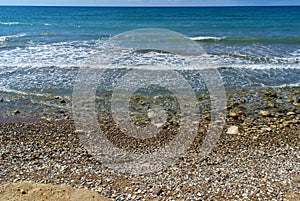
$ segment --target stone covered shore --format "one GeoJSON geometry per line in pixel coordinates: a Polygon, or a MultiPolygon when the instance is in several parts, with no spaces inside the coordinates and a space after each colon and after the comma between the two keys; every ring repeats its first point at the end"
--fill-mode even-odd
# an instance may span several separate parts
{"type": "MultiPolygon", "coordinates": [[[[0,126],[0,184],[15,183],[27,181],[44,184],[67,185],[71,187],[91,189],[106,197],[115,200],[284,200],[299,200],[300,184],[300,153],[299,149],[300,135],[300,88],[278,88],[247,91],[240,91],[228,95],[228,99],[226,125],[215,148],[204,161],[197,158],[201,145],[201,140],[206,131],[210,118],[209,113],[203,114],[197,138],[183,157],[179,157],[175,164],[166,169],[153,173],[135,176],[120,173],[106,167],[97,161],[84,147],[77,136],[70,112],[61,108],[51,116],[38,115],[30,120],[23,108],[15,108],[11,109],[9,118],[2,118],[0,126]]],[[[69,104],[67,100],[56,100],[63,104],[69,104]]],[[[0,104],[6,104],[7,99],[3,98],[0,104]]],[[[200,102],[205,101],[205,97],[199,97],[200,102]]]]}

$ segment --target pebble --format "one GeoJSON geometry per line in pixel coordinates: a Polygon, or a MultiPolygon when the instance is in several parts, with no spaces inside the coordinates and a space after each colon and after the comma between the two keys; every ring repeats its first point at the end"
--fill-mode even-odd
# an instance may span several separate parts
{"type": "Polygon", "coordinates": [[[293,102],[293,98],[290,97],[286,99],[286,102],[289,103],[293,102]]]}
{"type": "Polygon", "coordinates": [[[236,126],[232,126],[228,128],[227,133],[228,134],[232,135],[236,135],[239,134],[239,128],[236,126]]]}
{"type": "Polygon", "coordinates": [[[288,116],[296,115],[296,113],[294,112],[288,112],[287,115],[288,116]]]}
{"type": "Polygon", "coordinates": [[[293,105],[300,107],[300,103],[294,102],[293,105]]]}
{"type": "Polygon", "coordinates": [[[12,113],[15,115],[20,114],[20,111],[18,110],[14,110],[12,113]]]}
{"type": "Polygon", "coordinates": [[[283,121],[283,125],[286,127],[292,124],[294,122],[290,121],[283,121]]]}
{"type": "Polygon", "coordinates": [[[260,115],[265,116],[263,117],[267,117],[271,116],[271,115],[270,111],[266,111],[262,110],[261,112],[260,110],[260,115]]]}
{"type": "Polygon", "coordinates": [[[275,103],[274,103],[270,101],[269,101],[267,105],[268,108],[275,108],[275,103]]]}
{"type": "Polygon", "coordinates": [[[239,118],[238,117],[238,114],[234,112],[230,112],[229,116],[235,119],[239,118]]]}

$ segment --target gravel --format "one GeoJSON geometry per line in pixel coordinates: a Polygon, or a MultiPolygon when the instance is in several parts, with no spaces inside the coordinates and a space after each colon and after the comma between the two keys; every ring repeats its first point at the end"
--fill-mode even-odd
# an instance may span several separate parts
{"type": "MultiPolygon", "coordinates": [[[[66,185],[73,187],[89,189],[98,192],[103,196],[117,200],[271,200],[298,200],[300,189],[300,156],[299,152],[300,124],[299,91],[296,87],[289,89],[279,89],[274,94],[273,89],[267,90],[243,91],[228,95],[228,115],[225,128],[215,148],[204,160],[200,160],[198,156],[209,118],[206,113],[199,127],[198,136],[184,156],[180,156],[174,164],[163,170],[157,172],[140,175],[134,175],[117,172],[103,165],[90,154],[82,144],[76,133],[74,123],[71,118],[57,118],[40,119],[26,122],[15,121],[16,117],[0,122],[0,184],[28,181],[45,184],[66,185]],[[227,129],[233,126],[237,127],[239,132],[228,134],[227,129]]],[[[120,139],[121,144],[125,142],[120,139]]]]}

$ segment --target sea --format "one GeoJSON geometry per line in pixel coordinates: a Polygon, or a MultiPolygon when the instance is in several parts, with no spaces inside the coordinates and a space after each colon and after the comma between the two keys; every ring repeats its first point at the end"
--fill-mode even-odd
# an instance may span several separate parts
{"type": "MultiPolygon", "coordinates": [[[[201,46],[217,69],[221,76],[227,91],[235,91],[239,89],[248,90],[260,88],[275,88],[289,86],[300,86],[300,6],[264,7],[44,7],[0,6],[0,92],[34,96],[58,96],[71,97],[78,72],[83,63],[92,55],[103,56],[103,43],[118,35],[138,29],[161,30],[169,30],[183,35],[201,46]]],[[[165,54],[161,52],[145,52],[146,56],[139,57],[139,63],[147,63],[148,59],[159,61],[172,61],[178,59],[172,54],[165,54]]],[[[193,73],[183,68],[176,71],[186,71],[191,79],[193,73]]],[[[108,74],[113,80],[119,77],[108,74]]],[[[130,60],[130,53],[123,60],[130,60]]]]}

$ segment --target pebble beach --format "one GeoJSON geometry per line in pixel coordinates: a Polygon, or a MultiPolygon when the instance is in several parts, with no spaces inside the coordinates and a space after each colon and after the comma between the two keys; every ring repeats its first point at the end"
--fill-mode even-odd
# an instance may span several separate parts
{"type": "MultiPolygon", "coordinates": [[[[106,167],[94,158],[81,143],[75,131],[76,129],[70,112],[60,109],[53,109],[52,114],[46,117],[37,115],[33,118],[26,115],[26,107],[13,109],[11,117],[2,118],[0,129],[0,152],[1,156],[0,171],[0,181],[2,185],[11,183],[30,182],[41,184],[66,185],[80,189],[88,189],[98,193],[102,196],[114,200],[299,200],[300,176],[299,150],[300,126],[299,88],[292,88],[262,89],[228,94],[227,115],[225,127],[215,148],[204,160],[199,160],[198,154],[201,146],[201,136],[205,134],[206,125],[209,120],[209,114],[203,114],[203,120],[199,126],[198,136],[183,157],[179,157],[176,163],[166,169],[148,174],[136,175],[125,174],[106,167]],[[58,113],[63,115],[57,117],[58,113]],[[62,111],[57,113],[55,110],[62,111]]],[[[68,101],[60,101],[64,104],[68,104],[68,101]]],[[[5,104],[5,97],[1,104],[5,104]]]]}

